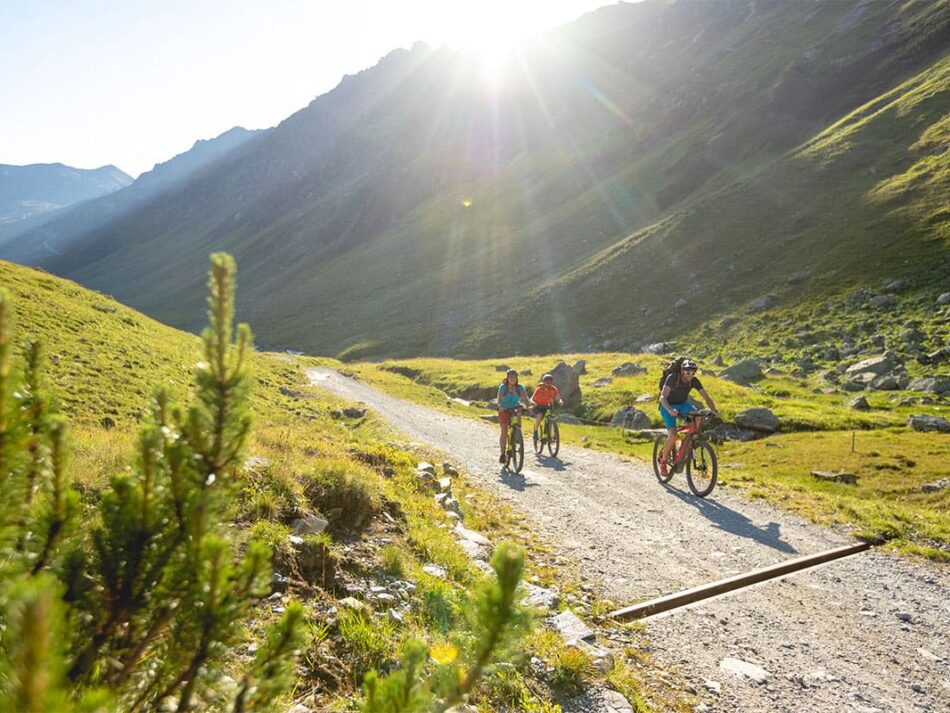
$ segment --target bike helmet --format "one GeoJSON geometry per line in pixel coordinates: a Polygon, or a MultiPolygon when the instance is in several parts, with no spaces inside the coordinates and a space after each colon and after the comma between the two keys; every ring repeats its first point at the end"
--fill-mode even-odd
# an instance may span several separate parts
{"type": "Polygon", "coordinates": [[[691,359],[686,358],[688,359],[684,359],[681,365],[681,370],[688,370],[697,371],[698,367],[697,363],[691,359]]]}
{"type": "Polygon", "coordinates": [[[545,373],[542,377],[541,381],[544,382],[551,380],[553,381],[553,376],[549,373],[545,373]]]}

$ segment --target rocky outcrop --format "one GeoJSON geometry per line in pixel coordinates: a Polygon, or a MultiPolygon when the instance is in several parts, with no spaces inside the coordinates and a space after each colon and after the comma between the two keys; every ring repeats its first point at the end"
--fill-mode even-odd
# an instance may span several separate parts
{"type": "Polygon", "coordinates": [[[760,361],[756,359],[743,359],[720,372],[719,377],[740,385],[747,386],[754,382],[763,378],[760,361]]]}
{"type": "Polygon", "coordinates": [[[581,391],[579,383],[579,375],[572,367],[562,360],[553,369],[549,369],[547,373],[550,373],[564,403],[567,408],[575,408],[580,405],[581,399],[581,391]]]}

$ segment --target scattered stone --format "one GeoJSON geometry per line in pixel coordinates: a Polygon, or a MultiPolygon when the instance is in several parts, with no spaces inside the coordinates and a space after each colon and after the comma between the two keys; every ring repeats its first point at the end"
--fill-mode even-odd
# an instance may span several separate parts
{"type": "Polygon", "coordinates": [[[642,411],[631,406],[623,406],[616,412],[609,424],[614,427],[621,427],[634,430],[647,429],[651,428],[652,424],[649,416],[642,411]]]}
{"type": "Polygon", "coordinates": [[[620,693],[611,689],[604,689],[601,693],[601,701],[606,709],[606,713],[633,713],[633,708],[627,699],[620,693]]]}
{"type": "Polygon", "coordinates": [[[494,366],[494,368],[496,372],[507,372],[510,368],[511,367],[507,364],[499,364],[494,366]]]}
{"type": "Polygon", "coordinates": [[[938,296],[937,301],[938,305],[943,305],[950,304],[950,292],[945,292],[938,296]]]}
{"type": "Polygon", "coordinates": [[[945,418],[935,416],[916,414],[909,417],[907,423],[908,427],[916,431],[935,431],[945,433],[950,431],[950,422],[945,418]]]}
{"type": "Polygon", "coordinates": [[[614,667],[615,662],[612,654],[608,649],[583,641],[575,641],[568,644],[568,648],[574,648],[586,654],[589,658],[593,668],[603,675],[607,675],[614,667]]]}
{"type": "Polygon", "coordinates": [[[329,524],[327,520],[313,515],[306,515],[302,518],[297,519],[292,522],[292,528],[294,535],[303,536],[322,533],[329,524]]]}
{"type": "Polygon", "coordinates": [[[427,564],[422,567],[423,571],[432,576],[437,578],[444,579],[447,577],[447,571],[443,568],[435,564],[427,564]]]}
{"type": "Polygon", "coordinates": [[[595,381],[592,385],[593,387],[598,388],[604,387],[612,383],[613,379],[610,377],[604,377],[595,381]]]}
{"type": "Polygon", "coordinates": [[[767,294],[754,300],[749,305],[749,310],[755,312],[766,310],[775,305],[778,301],[777,295],[772,294],[767,294]]]}
{"type": "Polygon", "coordinates": [[[859,396],[849,401],[848,405],[851,409],[859,411],[870,411],[870,406],[867,400],[864,396],[859,396]]]}
{"type": "Polygon", "coordinates": [[[890,293],[886,294],[883,294],[872,297],[869,301],[870,305],[875,308],[888,307],[896,305],[897,301],[896,295],[890,293]]]}
{"type": "Polygon", "coordinates": [[[100,421],[100,426],[106,430],[110,430],[115,428],[116,424],[115,420],[110,416],[104,416],[100,421]]]}
{"type": "Polygon", "coordinates": [[[431,463],[425,462],[421,462],[416,465],[416,471],[422,471],[427,472],[435,477],[436,473],[435,467],[431,463]]]}
{"type": "Polygon", "coordinates": [[[438,490],[442,493],[450,493],[452,486],[452,480],[449,476],[438,479],[437,484],[438,490]]]}
{"type": "Polygon", "coordinates": [[[736,658],[728,657],[720,661],[719,668],[723,671],[735,675],[746,678],[758,684],[764,684],[770,677],[770,673],[760,666],[736,658]]]}
{"type": "Polygon", "coordinates": [[[587,361],[582,359],[574,364],[572,368],[579,376],[587,373],[586,366],[587,361]]]}
{"type": "Polygon", "coordinates": [[[856,485],[858,478],[856,474],[844,472],[834,472],[814,470],[811,471],[811,475],[816,478],[823,481],[841,483],[852,485],[856,485]]]}
{"type": "Polygon", "coordinates": [[[565,642],[570,643],[578,641],[584,641],[591,643],[595,640],[596,634],[570,610],[566,610],[548,620],[553,627],[560,633],[565,642]]]}
{"type": "Polygon", "coordinates": [[[524,581],[523,585],[527,593],[524,601],[527,605],[545,610],[552,611],[558,606],[560,599],[559,595],[553,591],[524,581]]]}
{"type": "Polygon", "coordinates": [[[898,365],[894,355],[890,352],[862,360],[846,368],[845,373],[849,375],[854,375],[866,373],[871,373],[875,375],[881,375],[890,372],[898,365]]]}
{"type": "Polygon", "coordinates": [[[900,383],[896,377],[889,375],[883,375],[875,377],[870,383],[869,387],[874,390],[889,390],[891,391],[900,389],[900,383]]]}
{"type": "Polygon", "coordinates": [[[640,365],[630,362],[626,362],[612,369],[612,374],[615,377],[630,376],[648,372],[646,368],[640,365]]]}
{"type": "Polygon", "coordinates": [[[395,623],[403,623],[403,614],[395,609],[388,609],[388,615],[389,619],[395,623]]]}
{"type": "Polygon", "coordinates": [[[646,403],[651,402],[657,399],[657,394],[649,393],[638,395],[634,401],[636,403],[646,403]]]}
{"type": "Polygon", "coordinates": [[[773,412],[766,408],[762,407],[753,407],[742,411],[736,416],[735,421],[739,426],[757,431],[768,433],[774,433],[778,431],[780,427],[780,422],[773,412]]]}
{"type": "Polygon", "coordinates": [[[270,462],[268,459],[262,456],[250,456],[244,461],[243,470],[246,472],[265,468],[269,466],[270,462]]]}
{"type": "Polygon", "coordinates": [[[679,298],[674,304],[674,309],[679,309],[686,306],[689,302],[684,298],[679,298]]]}
{"type": "Polygon", "coordinates": [[[491,547],[491,542],[481,534],[465,527],[460,524],[455,527],[453,531],[458,538],[465,541],[469,541],[484,547],[491,547]]]}
{"type": "Polygon", "coordinates": [[[362,611],[367,608],[365,603],[353,597],[348,596],[338,601],[339,606],[354,611],[362,611]]]}
{"type": "Polygon", "coordinates": [[[451,477],[459,477],[459,472],[455,466],[445,461],[442,465],[443,473],[451,477]]]}
{"type": "Polygon", "coordinates": [[[346,407],[342,411],[343,416],[350,419],[359,419],[364,417],[367,413],[367,408],[346,407]]]}
{"type": "Polygon", "coordinates": [[[703,684],[704,688],[712,693],[717,696],[721,695],[722,687],[720,683],[714,680],[708,679],[704,679],[703,684]]]}
{"type": "Polygon", "coordinates": [[[753,382],[763,378],[760,361],[756,359],[744,359],[723,370],[719,375],[722,378],[733,382],[740,385],[748,386],[753,382]]]}
{"type": "Polygon", "coordinates": [[[908,612],[897,612],[896,617],[901,621],[908,623],[913,623],[913,616],[908,612]]]}
{"type": "Polygon", "coordinates": [[[282,593],[286,591],[289,582],[288,578],[276,572],[272,573],[272,591],[275,593],[282,593]]]}
{"type": "Polygon", "coordinates": [[[312,713],[312,709],[302,704],[298,703],[291,708],[287,713],[312,713]]]}
{"type": "Polygon", "coordinates": [[[945,478],[934,482],[925,484],[921,486],[921,491],[925,493],[931,493],[950,488],[950,478],[945,478]]]}
{"type": "Polygon", "coordinates": [[[925,377],[912,380],[907,387],[908,390],[922,392],[941,394],[945,394],[950,393],[950,378],[942,377],[925,377]]]}
{"type": "Polygon", "coordinates": [[[652,354],[666,354],[675,351],[676,347],[674,343],[668,342],[658,342],[641,346],[641,352],[652,354]]]}

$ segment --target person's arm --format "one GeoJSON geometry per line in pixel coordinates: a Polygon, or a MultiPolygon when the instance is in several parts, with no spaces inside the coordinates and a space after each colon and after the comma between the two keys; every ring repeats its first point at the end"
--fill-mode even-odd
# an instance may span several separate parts
{"type": "Polygon", "coordinates": [[[706,403],[710,410],[718,415],[718,411],[713,401],[706,391],[706,390],[701,388],[697,390],[706,403]]]}
{"type": "Polygon", "coordinates": [[[522,386],[521,396],[521,400],[525,408],[530,408],[531,404],[527,395],[527,390],[522,386]]]}
{"type": "Polygon", "coordinates": [[[679,412],[671,407],[668,401],[668,397],[672,389],[668,386],[664,386],[660,396],[660,403],[672,416],[677,416],[679,412]]]}
{"type": "Polygon", "coordinates": [[[537,405],[535,399],[538,394],[539,390],[540,389],[536,389],[532,395],[529,400],[532,406],[533,405],[537,405]]]}
{"type": "Polygon", "coordinates": [[[499,388],[498,394],[496,400],[497,407],[500,412],[503,408],[502,403],[502,396],[504,392],[502,388],[499,388]]]}

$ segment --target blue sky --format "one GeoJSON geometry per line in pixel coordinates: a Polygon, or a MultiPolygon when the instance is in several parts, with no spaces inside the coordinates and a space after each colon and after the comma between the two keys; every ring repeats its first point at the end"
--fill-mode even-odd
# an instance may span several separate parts
{"type": "Polygon", "coordinates": [[[508,44],[522,37],[571,20],[610,0],[389,0],[355,0],[351,2],[288,0],[0,0],[0,163],[17,164],[60,162],[86,169],[112,163],[134,176],[189,148],[197,139],[213,137],[236,125],[255,128],[270,127],[336,85],[343,76],[371,66],[388,51],[420,41],[457,47],[508,44]]]}

